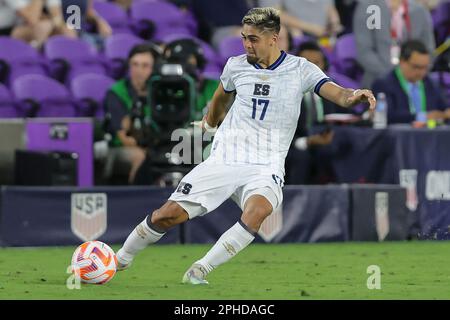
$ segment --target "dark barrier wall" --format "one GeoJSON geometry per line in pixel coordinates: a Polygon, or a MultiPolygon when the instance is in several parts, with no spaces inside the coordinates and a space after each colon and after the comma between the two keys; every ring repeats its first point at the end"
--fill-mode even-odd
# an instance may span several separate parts
{"type": "MultiPolygon", "coordinates": [[[[3,246],[25,246],[76,245],[87,240],[96,239],[111,244],[122,243],[135,226],[148,214],[162,205],[170,195],[171,189],[139,187],[78,188],[62,187],[2,187],[1,194],[0,238],[3,246]]],[[[388,212],[381,212],[388,215],[390,231],[388,239],[405,239],[405,234],[399,231],[406,229],[406,221],[400,217],[405,208],[405,197],[397,196],[405,191],[399,187],[373,188],[351,188],[344,186],[285,186],[283,206],[266,219],[255,242],[310,242],[343,241],[351,240],[355,232],[351,230],[350,216],[355,227],[363,225],[368,228],[358,234],[358,240],[378,240],[372,235],[377,223],[372,217],[375,211],[366,208],[375,207],[376,203],[386,201],[386,196],[391,199],[388,212]],[[350,192],[361,192],[364,196],[352,196],[350,192]],[[350,199],[359,199],[353,205],[350,199]],[[381,190],[381,197],[375,194],[381,190]]],[[[241,212],[235,203],[229,200],[212,213],[195,219],[175,228],[167,233],[160,243],[214,243],[224,231],[239,220],[241,212]]]]}
{"type": "Polygon", "coordinates": [[[450,128],[446,126],[436,128],[432,130],[412,128],[404,125],[394,125],[385,130],[353,127],[334,127],[335,135],[332,143],[329,147],[328,153],[332,154],[331,160],[336,176],[337,183],[365,183],[401,185],[407,189],[407,205],[412,213],[408,218],[412,227],[411,232],[417,235],[422,239],[450,239],[449,227],[450,223],[450,128]]]}
{"type": "Polygon", "coordinates": [[[395,186],[381,185],[351,185],[351,198],[352,207],[350,219],[352,233],[351,240],[362,241],[402,240],[409,236],[408,232],[409,224],[408,217],[412,214],[407,208],[405,204],[406,198],[406,190],[395,186]]]}
{"type": "MultiPolygon", "coordinates": [[[[0,237],[4,245],[16,246],[76,245],[86,240],[83,235],[96,235],[96,231],[104,233],[99,236],[98,240],[111,244],[123,242],[136,225],[143,220],[145,216],[161,206],[170,194],[171,190],[156,188],[136,188],[132,187],[120,188],[94,188],[84,189],[65,187],[2,187],[0,237]],[[104,221],[104,213],[106,213],[106,221],[104,221]],[[87,216],[86,222],[82,219],[87,216]],[[81,235],[79,238],[75,233],[81,235]]],[[[177,227],[166,234],[160,243],[175,243],[179,241],[179,228],[177,227]]]]}
{"type": "MultiPolygon", "coordinates": [[[[286,186],[283,191],[284,196],[282,208],[271,215],[265,222],[261,228],[260,233],[256,238],[256,242],[313,242],[336,241],[345,241],[350,239],[348,226],[349,192],[346,187],[334,186],[286,186]]],[[[238,207],[233,201],[229,200],[217,210],[205,216],[186,223],[186,242],[193,243],[208,243],[215,242],[220,236],[225,231],[240,219],[241,212],[238,207]]]]}

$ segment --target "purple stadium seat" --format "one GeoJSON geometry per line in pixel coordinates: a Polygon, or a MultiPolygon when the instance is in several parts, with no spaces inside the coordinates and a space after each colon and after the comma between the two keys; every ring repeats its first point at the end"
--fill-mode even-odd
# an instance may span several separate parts
{"type": "Polygon", "coordinates": [[[62,36],[56,36],[49,38],[45,44],[44,51],[47,58],[50,62],[50,75],[62,82],[70,83],[70,80],[78,75],[86,73],[95,73],[106,74],[106,68],[101,62],[94,47],[91,47],[88,43],[78,39],[73,39],[62,36]]]}
{"type": "Polygon", "coordinates": [[[136,45],[143,42],[143,40],[133,35],[129,34],[117,34],[110,37],[106,39],[105,44],[104,55],[106,59],[108,66],[109,71],[109,75],[115,79],[118,79],[126,75],[125,74],[127,69],[126,61],[129,53],[132,48],[136,45]]]}
{"type": "Polygon", "coordinates": [[[0,85],[0,118],[14,118],[19,117],[21,116],[18,111],[19,111],[16,107],[13,99],[11,94],[7,88],[7,87],[1,84],[0,85]]]}
{"type": "MultiPolygon", "coordinates": [[[[330,71],[326,73],[333,81],[334,82],[345,88],[350,88],[357,89],[361,87],[359,83],[348,77],[347,76],[334,71],[330,71]]],[[[357,105],[352,108],[357,113],[363,113],[366,109],[365,105],[361,104],[357,105]]]]}
{"type": "Polygon", "coordinates": [[[205,67],[205,68],[202,73],[202,76],[207,79],[219,79],[222,73],[222,68],[216,65],[212,64],[207,64],[205,67]]]}
{"type": "MultiPolygon", "coordinates": [[[[431,72],[430,77],[435,83],[442,91],[447,101],[447,104],[450,104],[450,73],[448,72],[431,72]]],[[[450,108],[450,105],[446,106],[450,108]]]]}
{"type": "Polygon", "coordinates": [[[435,30],[437,43],[439,44],[445,41],[450,34],[450,1],[444,1],[433,10],[432,15],[433,25],[435,30]]]}
{"type": "Polygon", "coordinates": [[[193,35],[189,29],[187,27],[183,26],[178,26],[160,25],[157,27],[157,31],[152,40],[159,41],[163,41],[164,38],[173,34],[182,35],[184,35],[184,37],[189,37],[193,35]]]}
{"type": "Polygon", "coordinates": [[[77,101],[81,117],[82,116],[95,117],[101,119],[104,115],[103,103],[106,93],[110,87],[114,84],[115,80],[106,76],[97,74],[84,74],[73,79],[71,83],[71,91],[73,96],[77,101]]]}
{"type": "Polygon", "coordinates": [[[198,23],[196,19],[194,14],[190,11],[185,11],[184,13],[183,11],[185,23],[188,29],[191,33],[191,34],[196,35],[198,34],[198,23]]]}
{"type": "Polygon", "coordinates": [[[171,3],[167,2],[151,1],[142,1],[138,2],[134,2],[130,9],[130,13],[134,26],[135,32],[146,39],[161,40],[167,35],[171,33],[194,34],[191,30],[193,29],[192,24],[194,20],[171,3]]]}
{"type": "Polygon", "coordinates": [[[235,36],[231,36],[224,38],[219,44],[219,52],[222,59],[222,63],[225,64],[230,56],[237,56],[245,53],[245,50],[243,46],[241,37],[235,36]]]}
{"type": "Polygon", "coordinates": [[[197,38],[194,36],[182,34],[177,34],[173,33],[175,34],[170,34],[164,37],[162,40],[166,44],[177,40],[186,39],[192,39],[199,43],[203,50],[206,59],[210,63],[221,63],[221,60],[216,51],[206,42],[202,40],[197,38]]]}
{"type": "Polygon", "coordinates": [[[76,111],[70,94],[65,86],[53,79],[40,75],[25,75],[16,79],[12,85],[12,91],[19,106],[23,111],[25,116],[30,117],[72,117],[76,116],[76,111]]]}
{"type": "Polygon", "coordinates": [[[332,78],[334,82],[340,85],[345,88],[351,88],[356,89],[360,88],[360,84],[352,79],[344,75],[337,72],[335,72],[331,71],[327,73],[330,78],[332,78]]]}
{"type": "Polygon", "coordinates": [[[94,8],[98,15],[99,15],[109,23],[113,31],[113,34],[124,33],[132,33],[132,32],[129,26],[127,13],[118,5],[112,2],[105,2],[95,1],[93,4],[94,8]]]}
{"type": "Polygon", "coordinates": [[[306,35],[302,35],[304,36],[297,36],[292,38],[292,40],[293,44],[292,44],[294,48],[294,52],[296,51],[299,46],[303,43],[312,41],[316,42],[317,41],[314,37],[306,35]]]}
{"type": "Polygon", "coordinates": [[[336,60],[336,66],[338,71],[343,74],[357,81],[360,81],[362,77],[362,69],[358,64],[356,59],[357,55],[356,43],[355,38],[353,34],[345,34],[338,38],[336,42],[335,50],[336,60]]]}
{"type": "Polygon", "coordinates": [[[40,56],[36,50],[25,42],[8,37],[0,36],[0,82],[8,84],[12,83],[16,77],[26,74],[37,74],[46,75],[46,61],[40,56]]]}

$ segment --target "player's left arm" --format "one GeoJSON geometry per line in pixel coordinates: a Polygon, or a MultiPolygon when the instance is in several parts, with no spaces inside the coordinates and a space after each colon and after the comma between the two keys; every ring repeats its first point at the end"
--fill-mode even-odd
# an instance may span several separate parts
{"type": "Polygon", "coordinates": [[[371,90],[365,89],[359,89],[357,90],[344,88],[340,86],[333,82],[329,81],[322,85],[319,91],[320,96],[342,107],[349,108],[355,105],[362,103],[368,103],[371,111],[375,109],[376,104],[376,100],[371,90]]]}

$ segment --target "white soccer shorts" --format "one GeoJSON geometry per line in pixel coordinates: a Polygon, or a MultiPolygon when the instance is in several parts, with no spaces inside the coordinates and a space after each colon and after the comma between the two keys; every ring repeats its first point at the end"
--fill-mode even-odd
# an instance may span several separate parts
{"type": "Polygon", "coordinates": [[[186,210],[190,219],[207,214],[217,208],[230,197],[243,211],[245,203],[249,197],[256,194],[264,196],[271,204],[274,210],[281,205],[283,197],[282,191],[283,181],[278,175],[265,167],[260,165],[231,165],[212,163],[207,160],[198,165],[183,178],[168,200],[176,202],[186,210]]]}

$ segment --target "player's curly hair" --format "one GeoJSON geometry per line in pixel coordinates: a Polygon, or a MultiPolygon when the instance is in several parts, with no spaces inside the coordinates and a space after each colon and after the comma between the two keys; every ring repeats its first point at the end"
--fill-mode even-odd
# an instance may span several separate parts
{"type": "Polygon", "coordinates": [[[270,7],[262,7],[258,8],[253,8],[249,10],[247,14],[243,17],[242,21],[242,25],[247,24],[255,27],[263,32],[267,32],[268,31],[273,32],[278,34],[280,31],[280,11],[274,8],[270,7]]]}

